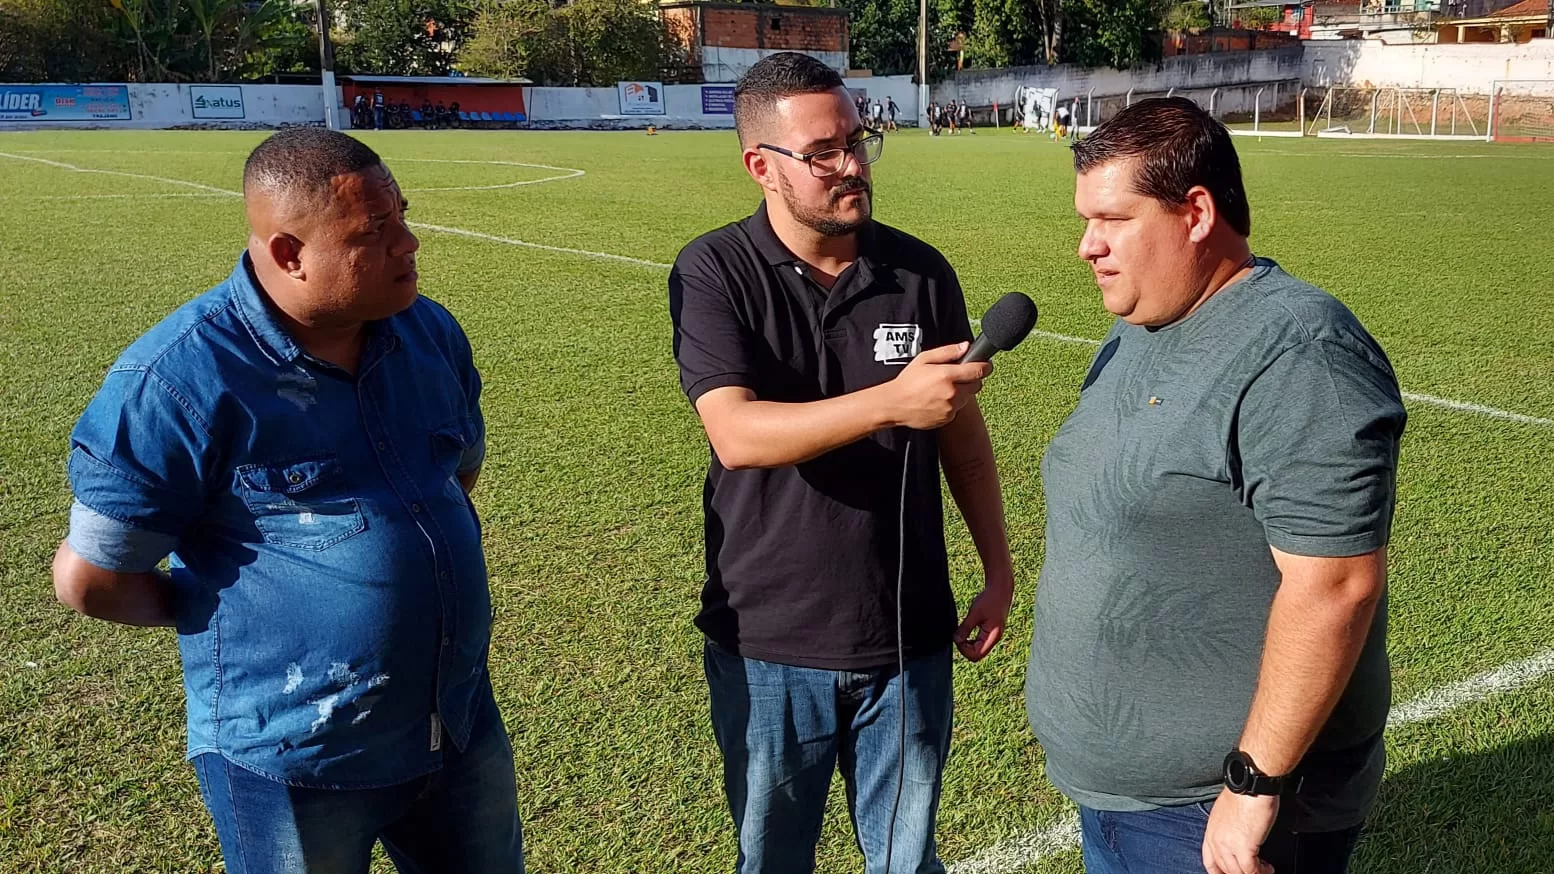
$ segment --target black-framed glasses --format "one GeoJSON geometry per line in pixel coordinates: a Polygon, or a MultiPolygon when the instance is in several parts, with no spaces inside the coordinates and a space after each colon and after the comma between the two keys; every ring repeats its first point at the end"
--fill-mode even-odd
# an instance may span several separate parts
{"type": "Polygon", "coordinates": [[[866,134],[846,148],[835,148],[803,153],[764,143],[758,143],[757,148],[771,151],[805,162],[814,176],[823,177],[838,174],[844,167],[849,154],[861,165],[871,164],[880,159],[883,150],[884,136],[880,132],[865,128],[866,134]]]}

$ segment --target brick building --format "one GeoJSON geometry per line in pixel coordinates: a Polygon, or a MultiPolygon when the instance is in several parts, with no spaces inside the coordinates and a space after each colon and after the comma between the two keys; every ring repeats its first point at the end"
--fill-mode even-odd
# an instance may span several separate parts
{"type": "Polygon", "coordinates": [[[849,35],[847,11],[841,9],[754,3],[701,2],[697,0],[671,0],[660,5],[660,16],[690,56],[687,80],[707,82],[733,82],[761,58],[780,51],[799,51],[816,57],[845,75],[849,65],[849,35]]]}

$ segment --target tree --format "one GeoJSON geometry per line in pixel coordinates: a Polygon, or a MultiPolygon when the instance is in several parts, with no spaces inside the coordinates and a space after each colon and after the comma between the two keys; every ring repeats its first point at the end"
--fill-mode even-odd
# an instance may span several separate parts
{"type": "Polygon", "coordinates": [[[1165,11],[1163,0],[1068,0],[1064,3],[1065,21],[1064,60],[1090,67],[1108,66],[1118,69],[1126,69],[1158,61],[1162,56],[1161,29],[1165,11]]]}
{"type": "Polygon", "coordinates": [[[1164,30],[1168,32],[1197,32],[1213,26],[1208,5],[1200,0],[1187,0],[1187,2],[1175,2],[1167,12],[1163,25],[1164,30]]]}
{"type": "Polygon", "coordinates": [[[683,64],[682,50],[658,16],[655,6],[644,5],[638,0],[576,0],[570,5],[553,8],[544,0],[486,0],[475,17],[474,34],[459,60],[460,68],[475,74],[506,77],[525,76],[541,84],[571,86],[610,86],[619,81],[655,80],[683,64]]]}
{"type": "Polygon", "coordinates": [[[1256,7],[1239,10],[1236,14],[1240,27],[1250,29],[1261,29],[1280,22],[1283,18],[1283,7],[1274,7],[1256,7]]]}
{"type": "Polygon", "coordinates": [[[0,81],[67,82],[125,80],[134,61],[132,48],[119,37],[115,11],[105,3],[84,3],[79,0],[0,0],[0,81]]]}
{"type": "Polygon", "coordinates": [[[333,0],[335,24],[336,58],[342,70],[354,73],[396,75],[446,75],[468,35],[478,5],[472,0],[333,0]]]}
{"type": "MultiPolygon", "coordinates": [[[[510,79],[527,76],[536,57],[542,54],[537,41],[559,23],[553,18],[551,5],[545,0],[499,0],[482,4],[472,23],[472,34],[460,54],[458,61],[460,69],[474,75],[510,79]]],[[[557,35],[551,31],[550,38],[554,39],[557,35]]]]}
{"type": "MultiPolygon", "coordinates": [[[[851,50],[849,62],[852,67],[871,70],[877,75],[916,74],[917,57],[919,6],[918,0],[839,0],[839,7],[848,10],[851,50]]],[[[928,59],[930,79],[955,68],[946,48],[958,29],[947,17],[959,20],[970,18],[970,0],[937,0],[928,4],[928,59]]]]}

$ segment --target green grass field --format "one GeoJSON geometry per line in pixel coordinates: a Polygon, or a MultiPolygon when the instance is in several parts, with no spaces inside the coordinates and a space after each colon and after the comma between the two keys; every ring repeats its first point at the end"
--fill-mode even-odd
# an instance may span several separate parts
{"type": "MultiPolygon", "coordinates": [[[[479,491],[496,613],[491,671],[514,743],[532,871],[613,873],[730,871],[734,854],[707,717],[694,616],[701,577],[700,488],[708,453],[671,361],[664,265],[695,235],[749,213],[758,200],[729,133],[452,133],[365,134],[410,192],[413,220],[490,237],[422,230],[422,289],[462,319],[485,377],[490,453],[479,491]],[[626,256],[640,263],[513,245],[513,241],[626,256]],[[580,169],[587,175],[513,186],[567,173],[513,162],[580,169]]],[[[1388,349],[1407,391],[1531,416],[1523,422],[1417,400],[1411,404],[1392,557],[1391,644],[1398,704],[1438,691],[1436,712],[1389,732],[1390,778],[1354,870],[1379,874],[1554,872],[1554,662],[1547,657],[1452,689],[1447,686],[1545,652],[1554,638],[1554,250],[1554,153],[1542,146],[1238,139],[1254,209],[1254,249],[1345,299],[1388,349]]],[[[206,872],[219,866],[217,844],[183,755],[183,704],[173,635],[83,620],[54,603],[47,565],[67,522],[66,436],[115,354],[167,312],[227,276],[246,236],[237,189],[243,157],[260,133],[73,133],[0,134],[0,365],[0,872],[206,872]]],[[[1001,466],[1020,588],[1007,642],[984,664],[956,666],[957,722],[939,829],[943,856],[964,872],[1078,872],[1077,849],[1019,853],[1007,844],[1068,816],[1025,724],[1021,696],[1034,584],[1042,559],[1043,505],[1037,466],[1044,446],[1074,402],[1091,348],[1038,336],[1004,358],[982,394],[1001,466]]],[[[892,136],[875,172],[877,216],[939,246],[959,271],[974,316],[1010,289],[1036,297],[1046,332],[1098,339],[1110,321],[1075,249],[1079,235],[1066,150],[1045,139],[984,131],[973,137],[892,136]]],[[[860,870],[838,789],[822,842],[821,871],[860,870]]],[[[981,585],[974,553],[957,517],[951,529],[952,570],[962,603],[981,585]]]]}

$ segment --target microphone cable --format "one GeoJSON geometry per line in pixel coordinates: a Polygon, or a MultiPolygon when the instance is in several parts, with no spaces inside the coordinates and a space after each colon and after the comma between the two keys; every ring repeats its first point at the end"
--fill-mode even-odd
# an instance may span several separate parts
{"type": "Polygon", "coordinates": [[[912,429],[907,429],[907,440],[903,456],[898,522],[898,569],[896,585],[896,622],[898,705],[899,738],[898,743],[898,775],[888,828],[884,874],[891,874],[894,835],[905,778],[905,760],[907,704],[905,688],[903,597],[906,521],[906,505],[913,434],[912,429]]]}

